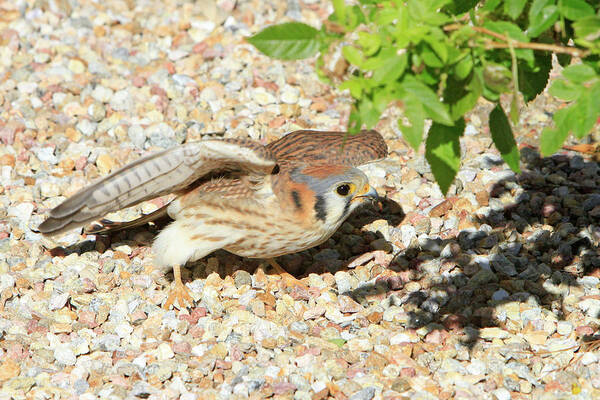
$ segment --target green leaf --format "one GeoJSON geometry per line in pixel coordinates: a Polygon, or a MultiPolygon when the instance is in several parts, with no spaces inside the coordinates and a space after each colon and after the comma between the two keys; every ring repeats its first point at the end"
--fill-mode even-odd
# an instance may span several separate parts
{"type": "Polygon", "coordinates": [[[446,125],[452,125],[453,121],[451,118],[446,105],[441,102],[435,92],[427,86],[411,76],[407,76],[404,80],[402,84],[403,89],[412,94],[421,102],[426,113],[433,121],[446,125]]]}
{"type": "Polygon", "coordinates": [[[483,92],[483,83],[480,70],[476,70],[473,74],[470,81],[466,86],[460,87],[460,83],[455,81],[454,79],[448,79],[447,86],[444,96],[446,101],[450,104],[451,116],[454,121],[461,117],[469,111],[476,105],[479,98],[483,92]]]}
{"type": "Polygon", "coordinates": [[[440,68],[444,66],[443,62],[433,50],[429,44],[421,43],[418,48],[421,58],[426,65],[433,68],[440,68]]]}
{"type": "Polygon", "coordinates": [[[481,9],[486,12],[490,12],[495,10],[501,2],[501,0],[486,0],[481,9]]]}
{"type": "Polygon", "coordinates": [[[332,0],[333,7],[337,22],[345,26],[346,24],[346,7],[345,0],[332,0]]]}
{"type": "Polygon", "coordinates": [[[342,348],[346,342],[346,340],[342,338],[332,338],[327,340],[329,341],[329,342],[339,347],[340,348],[342,348]]]}
{"type": "Polygon", "coordinates": [[[528,0],[505,0],[504,5],[504,13],[509,16],[514,20],[518,18],[522,12],[524,7],[528,0]]]}
{"type": "Polygon", "coordinates": [[[548,156],[554,153],[560,148],[571,130],[579,123],[577,110],[571,106],[566,108],[561,109],[554,113],[553,119],[555,123],[556,128],[553,129],[549,128],[545,128],[542,132],[540,139],[540,149],[543,156],[548,156]]]}
{"type": "Polygon", "coordinates": [[[381,112],[377,108],[371,99],[364,97],[358,100],[358,108],[360,116],[361,121],[366,125],[367,129],[369,129],[375,126],[379,120],[381,112]]]}
{"type": "Polygon", "coordinates": [[[508,68],[501,64],[491,63],[487,63],[483,70],[483,77],[486,87],[496,93],[502,93],[510,91],[510,85],[512,81],[512,73],[508,68]]]}
{"type": "Polygon", "coordinates": [[[429,130],[426,142],[425,156],[431,167],[434,176],[443,194],[446,194],[460,167],[460,145],[459,138],[463,134],[465,126],[464,118],[455,121],[454,126],[446,126],[434,122],[429,130]]]}
{"type": "Polygon", "coordinates": [[[367,32],[360,31],[362,32],[358,32],[358,37],[357,42],[363,49],[363,51],[366,56],[370,56],[376,53],[380,49],[381,43],[381,36],[367,32]]]}
{"type": "Polygon", "coordinates": [[[316,53],[319,48],[318,31],[314,28],[306,24],[295,22],[291,22],[267,27],[255,35],[247,38],[247,41],[253,45],[260,51],[269,57],[287,60],[302,59],[310,57],[316,53]]]}
{"type": "Polygon", "coordinates": [[[400,118],[398,121],[398,125],[404,138],[415,151],[418,151],[423,136],[424,128],[425,113],[421,104],[413,95],[406,95],[403,102],[404,108],[403,106],[404,116],[409,120],[410,125],[404,124],[400,118]]]}
{"type": "Polygon", "coordinates": [[[590,133],[600,116],[600,83],[596,83],[593,87],[586,87],[582,94],[576,102],[569,107],[575,114],[573,120],[577,121],[570,128],[577,138],[581,139],[590,133]]]}
{"type": "Polygon", "coordinates": [[[473,57],[469,54],[462,59],[454,66],[455,76],[457,80],[462,80],[466,78],[471,72],[473,68],[473,57]]]}
{"type": "Polygon", "coordinates": [[[565,140],[568,135],[568,131],[561,130],[553,128],[544,128],[541,134],[540,139],[540,148],[542,156],[546,157],[551,155],[560,149],[565,140]]]}
{"type": "Polygon", "coordinates": [[[500,152],[503,159],[515,173],[520,173],[519,160],[519,153],[510,124],[504,111],[500,105],[496,103],[496,106],[489,115],[489,127],[493,141],[496,147],[500,152]]]}
{"type": "MultiPolygon", "coordinates": [[[[517,41],[522,42],[529,42],[529,38],[527,36],[516,24],[506,21],[488,21],[483,25],[492,31],[505,35],[517,41]]],[[[533,63],[534,59],[534,55],[533,50],[529,49],[515,49],[515,53],[518,58],[526,60],[533,63]]]]}
{"type": "Polygon", "coordinates": [[[582,87],[571,82],[567,81],[563,79],[558,79],[554,81],[549,89],[549,93],[554,96],[563,100],[567,101],[571,101],[575,100],[580,96],[582,91],[582,87]]]}
{"type": "Polygon", "coordinates": [[[457,14],[461,14],[473,8],[479,1],[477,0],[454,0],[450,6],[449,8],[452,13],[457,14]]]}
{"type": "Polygon", "coordinates": [[[581,63],[579,64],[571,65],[565,68],[562,72],[563,76],[569,80],[574,83],[583,83],[591,80],[598,77],[595,70],[591,66],[581,63]]]}
{"type": "Polygon", "coordinates": [[[362,86],[360,82],[357,80],[360,78],[352,78],[343,82],[339,85],[339,89],[342,90],[348,89],[353,98],[358,99],[361,97],[362,91],[362,86]]]}
{"type": "Polygon", "coordinates": [[[354,104],[351,109],[351,113],[350,113],[348,125],[348,129],[350,133],[357,133],[362,129],[362,125],[363,125],[359,111],[357,108],[356,104],[354,104]]]}
{"type": "Polygon", "coordinates": [[[392,50],[391,54],[385,57],[382,57],[382,66],[374,70],[372,78],[375,83],[379,84],[393,82],[402,76],[406,68],[408,61],[408,57],[406,53],[398,55],[392,50]]]}
{"type": "Polygon", "coordinates": [[[527,30],[527,35],[531,38],[536,37],[551,27],[558,18],[559,16],[559,11],[552,0],[534,0],[534,1],[529,11],[529,26],[527,30]]]}
{"type": "MultiPolygon", "coordinates": [[[[592,16],[585,18],[581,19],[572,24],[575,31],[576,37],[576,43],[582,41],[589,42],[591,48],[592,41],[596,43],[600,37],[600,16],[592,16]]],[[[597,42],[596,46],[598,46],[597,42]]]]}
{"type": "Polygon", "coordinates": [[[543,52],[536,52],[534,65],[532,68],[524,62],[520,61],[518,70],[519,74],[519,88],[526,102],[528,102],[536,98],[546,87],[548,83],[550,71],[552,67],[551,56],[549,53],[543,52]]]}
{"type": "Polygon", "coordinates": [[[573,20],[577,20],[594,15],[594,8],[583,0],[561,0],[558,4],[560,12],[568,19],[573,20]]]}
{"type": "Polygon", "coordinates": [[[516,24],[506,21],[486,21],[484,27],[493,31],[501,34],[506,35],[518,41],[527,42],[530,40],[521,29],[516,24]]]}
{"type": "Polygon", "coordinates": [[[364,58],[361,51],[354,47],[350,45],[346,45],[342,47],[342,54],[349,63],[361,68],[364,62],[364,58]]]}

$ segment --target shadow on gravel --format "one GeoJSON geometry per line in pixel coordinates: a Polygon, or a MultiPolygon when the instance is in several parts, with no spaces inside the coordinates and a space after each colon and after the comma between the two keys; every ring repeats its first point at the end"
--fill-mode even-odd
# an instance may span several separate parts
{"type": "MultiPolygon", "coordinates": [[[[600,197],[595,182],[600,179],[600,169],[597,163],[586,161],[580,156],[558,155],[543,159],[531,148],[522,148],[521,155],[523,173],[495,183],[490,190],[488,213],[471,216],[480,230],[462,231],[453,237],[426,240],[395,255],[388,268],[399,273],[403,281],[382,279],[344,294],[365,305],[370,297],[382,298],[384,307],[397,306],[410,330],[425,327],[463,333],[463,342],[470,347],[474,346],[483,328],[506,326],[506,319],[496,317],[495,307],[515,301],[552,312],[560,321],[567,313],[578,311],[593,317],[599,317],[600,304],[582,311],[564,303],[565,296],[574,291],[583,294],[580,277],[591,276],[589,284],[596,282],[594,277],[600,277],[600,258],[597,245],[600,235],[600,197]],[[421,282],[421,288],[410,293],[405,289],[410,280],[421,282]]],[[[380,210],[364,207],[348,219],[350,230],[340,229],[329,242],[304,252],[278,257],[280,264],[291,273],[300,278],[312,273],[335,272],[348,269],[343,261],[373,250],[371,243],[383,237],[378,233],[358,229],[379,219],[387,219],[389,226],[398,226],[405,217],[399,204],[384,198],[380,210]],[[335,262],[318,258],[318,253],[337,252],[341,248],[351,249],[335,257],[335,262]]],[[[263,261],[239,257],[223,251],[218,251],[203,259],[187,265],[182,271],[184,280],[203,279],[216,271],[222,278],[240,269],[252,273],[263,261]],[[212,266],[207,260],[215,256],[219,262],[212,266]]],[[[101,248],[110,248],[110,243],[122,242],[131,243],[135,233],[143,232],[150,240],[161,225],[117,232],[109,237],[97,237],[101,248]]],[[[91,239],[69,247],[53,249],[55,253],[69,254],[97,250],[99,246],[91,239]]],[[[542,330],[543,317],[522,318],[530,327],[521,327],[529,331],[542,330]]],[[[498,160],[489,160],[490,168],[504,168],[498,160]]],[[[596,335],[599,327],[592,327],[596,335]]]]}
{"type": "MultiPolygon", "coordinates": [[[[600,277],[600,258],[597,245],[600,234],[598,223],[600,216],[600,194],[596,185],[600,172],[598,163],[586,161],[579,155],[572,156],[560,155],[544,158],[530,148],[523,148],[521,156],[523,172],[518,176],[495,183],[491,189],[488,214],[474,216],[475,222],[481,224],[479,230],[461,231],[457,236],[444,239],[421,241],[417,247],[409,248],[397,255],[389,268],[398,271],[404,271],[411,280],[428,282],[427,286],[412,292],[401,290],[388,298],[386,306],[397,305],[405,312],[406,327],[416,329],[427,326],[432,330],[445,328],[450,331],[463,332],[463,342],[471,348],[480,336],[482,328],[507,326],[505,316],[496,316],[495,308],[500,305],[516,301],[546,310],[562,321],[567,313],[580,312],[590,317],[600,317],[600,301],[591,295],[589,307],[582,310],[563,301],[568,294],[584,294],[584,286],[597,285],[596,278],[600,277]],[[515,197],[511,205],[504,206],[502,200],[515,197]]],[[[532,314],[522,318],[525,332],[543,330],[543,317],[532,314]]],[[[358,301],[370,292],[374,295],[382,290],[380,283],[346,293],[358,301]]],[[[591,339],[582,332],[581,340],[591,339]]],[[[599,327],[591,327],[596,334],[599,327]]]]}

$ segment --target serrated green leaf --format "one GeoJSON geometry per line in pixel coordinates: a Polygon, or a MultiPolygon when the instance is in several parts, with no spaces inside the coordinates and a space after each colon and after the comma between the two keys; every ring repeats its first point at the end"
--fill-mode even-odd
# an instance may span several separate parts
{"type": "Polygon", "coordinates": [[[529,26],[527,30],[527,35],[531,38],[537,37],[543,32],[550,28],[559,17],[559,12],[558,7],[555,6],[552,0],[534,0],[534,1],[529,11],[529,26]]]}
{"type": "Polygon", "coordinates": [[[398,121],[398,125],[404,138],[415,151],[418,151],[420,145],[422,140],[424,129],[424,121],[426,117],[425,113],[421,104],[413,95],[407,95],[404,100],[403,105],[404,116],[409,120],[410,125],[404,124],[400,118],[398,121]]]}
{"type": "Polygon", "coordinates": [[[579,64],[571,65],[562,70],[562,75],[569,80],[574,83],[583,83],[598,77],[595,70],[591,66],[581,63],[579,64]]]}
{"type": "Polygon", "coordinates": [[[458,119],[453,126],[446,126],[434,122],[429,130],[426,142],[425,156],[432,169],[432,172],[443,194],[446,194],[457,173],[460,166],[460,143],[459,138],[463,134],[465,126],[464,119],[458,119]]]}
{"type": "Polygon", "coordinates": [[[579,40],[583,40],[590,43],[597,41],[600,37],[600,16],[593,16],[589,17],[583,18],[573,23],[573,27],[577,38],[576,43],[579,40]]]}
{"type": "Polygon", "coordinates": [[[360,82],[355,78],[353,79],[349,79],[343,82],[339,85],[339,89],[343,90],[347,89],[351,92],[350,93],[353,98],[358,99],[361,97],[362,91],[362,86],[360,82]]]}
{"type": "Polygon", "coordinates": [[[449,51],[444,40],[444,35],[436,30],[432,30],[428,36],[423,39],[427,42],[431,48],[435,53],[440,60],[444,64],[448,61],[448,53],[449,51]]]}
{"type": "Polygon", "coordinates": [[[528,42],[529,38],[525,34],[517,25],[511,22],[505,21],[487,21],[483,26],[490,30],[501,34],[506,35],[518,41],[524,42],[528,42]]]}
{"type": "Polygon", "coordinates": [[[379,9],[375,18],[374,23],[378,26],[386,26],[391,24],[398,19],[399,15],[398,9],[394,8],[389,8],[385,8],[379,9]]]}
{"type": "Polygon", "coordinates": [[[359,100],[358,105],[358,109],[360,116],[361,121],[365,124],[367,129],[370,129],[376,125],[379,119],[381,113],[375,106],[372,100],[366,97],[364,97],[359,100]]]}
{"type": "Polygon", "coordinates": [[[332,338],[327,340],[329,341],[329,342],[339,347],[339,348],[343,347],[346,342],[346,340],[342,338],[332,338]]]}
{"type": "Polygon", "coordinates": [[[318,31],[314,28],[308,25],[297,22],[290,22],[268,27],[255,35],[247,38],[247,41],[253,45],[260,51],[269,57],[287,60],[302,59],[307,58],[315,54],[319,48],[318,31]]]}
{"type": "Polygon", "coordinates": [[[504,111],[500,105],[496,103],[496,106],[489,115],[489,127],[493,141],[496,147],[500,152],[503,159],[515,173],[520,173],[519,160],[519,153],[510,124],[504,111]]]}
{"type": "Polygon", "coordinates": [[[473,68],[473,57],[469,54],[462,59],[454,66],[455,76],[457,80],[462,80],[466,78],[471,72],[473,68]]]}
{"type": "Polygon", "coordinates": [[[571,82],[567,81],[563,79],[558,79],[554,81],[549,89],[549,93],[554,96],[563,100],[568,101],[573,101],[577,99],[581,95],[582,87],[571,82]]]}
{"type": "Polygon", "coordinates": [[[504,5],[504,13],[509,16],[514,20],[518,18],[522,12],[527,1],[528,0],[505,0],[504,5]]]}
{"type": "Polygon", "coordinates": [[[380,84],[397,81],[396,80],[401,77],[405,70],[408,62],[408,57],[406,53],[398,55],[393,51],[387,56],[382,58],[382,65],[374,70],[372,78],[375,83],[380,84]]]}
{"type": "Polygon", "coordinates": [[[349,45],[342,46],[342,54],[347,61],[352,64],[361,68],[364,62],[364,57],[361,51],[354,47],[349,45]]]}
{"type": "Polygon", "coordinates": [[[597,83],[591,87],[586,87],[582,94],[576,102],[569,107],[569,109],[573,108],[574,117],[577,121],[570,129],[575,135],[577,138],[581,139],[590,133],[592,129],[597,122],[600,115],[600,83],[597,83]]]}
{"type": "Polygon", "coordinates": [[[526,102],[528,102],[536,98],[546,87],[548,83],[550,71],[552,67],[551,58],[551,54],[544,52],[539,52],[535,54],[535,62],[533,68],[524,62],[520,61],[518,70],[519,72],[519,88],[526,102]]]}
{"type": "Polygon", "coordinates": [[[554,153],[560,148],[570,132],[578,122],[577,110],[571,107],[561,109],[554,113],[553,119],[555,124],[555,129],[545,128],[542,132],[540,139],[540,149],[543,156],[548,156],[554,153]]]}
{"type": "Polygon", "coordinates": [[[440,68],[444,66],[443,62],[428,44],[422,42],[419,47],[420,56],[424,63],[428,66],[434,68],[440,68]]]}
{"type": "Polygon", "coordinates": [[[454,80],[449,79],[447,83],[447,88],[445,96],[446,101],[450,103],[451,116],[454,121],[463,116],[475,106],[479,98],[483,92],[483,83],[481,75],[481,71],[476,70],[473,74],[468,84],[462,88],[456,87],[456,84],[454,80]]]}
{"type": "Polygon", "coordinates": [[[446,9],[450,12],[454,14],[461,14],[472,9],[479,1],[477,0],[454,0],[446,9]]]}
{"type": "Polygon", "coordinates": [[[370,56],[376,53],[379,49],[381,45],[381,36],[367,32],[362,32],[358,32],[358,36],[357,43],[363,48],[363,52],[366,56],[370,56]]]}
{"type": "Polygon", "coordinates": [[[332,2],[334,9],[334,13],[338,22],[343,25],[346,25],[346,7],[345,0],[332,0],[332,2]]]}
{"type": "Polygon", "coordinates": [[[568,135],[568,131],[565,131],[554,128],[544,128],[541,134],[540,139],[540,149],[542,156],[547,157],[553,154],[560,149],[568,135]]]}
{"type": "Polygon", "coordinates": [[[594,15],[594,8],[583,0],[562,0],[564,1],[559,1],[558,6],[561,13],[568,19],[573,20],[577,20],[594,15]]]}
{"type": "Polygon", "coordinates": [[[498,6],[501,2],[501,0],[488,0],[487,2],[486,0],[482,7],[482,11],[489,12],[494,11],[498,6]]]}
{"type": "Polygon", "coordinates": [[[402,84],[403,89],[412,94],[421,102],[428,117],[434,121],[446,125],[452,125],[453,121],[451,118],[446,105],[441,102],[435,92],[427,86],[413,77],[408,75],[404,80],[402,84]]]}
{"type": "MultiPolygon", "coordinates": [[[[487,29],[507,36],[516,41],[523,42],[529,42],[529,39],[525,33],[515,24],[507,21],[487,21],[484,25],[487,29]]],[[[534,55],[533,50],[529,49],[515,49],[515,53],[518,58],[526,60],[533,63],[534,59],[534,55]]]]}

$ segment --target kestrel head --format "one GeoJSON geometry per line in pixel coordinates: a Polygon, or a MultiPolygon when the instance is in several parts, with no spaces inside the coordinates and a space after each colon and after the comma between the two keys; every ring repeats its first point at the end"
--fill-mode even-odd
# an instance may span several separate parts
{"type": "Polygon", "coordinates": [[[314,218],[328,227],[337,227],[360,205],[367,201],[371,201],[378,198],[377,193],[369,184],[367,176],[360,169],[341,165],[314,165],[294,168],[290,172],[290,178],[293,183],[289,192],[295,208],[300,209],[311,207],[311,210],[303,210],[309,214],[313,214],[314,218]]]}

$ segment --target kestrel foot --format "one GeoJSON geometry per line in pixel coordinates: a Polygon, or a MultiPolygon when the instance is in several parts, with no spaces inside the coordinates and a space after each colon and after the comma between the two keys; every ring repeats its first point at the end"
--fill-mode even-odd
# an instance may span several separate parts
{"type": "Polygon", "coordinates": [[[164,309],[169,309],[172,304],[173,306],[176,300],[177,302],[179,310],[183,307],[192,306],[194,301],[189,292],[189,290],[183,283],[181,279],[180,269],[180,265],[173,266],[174,280],[169,296],[163,306],[164,309]]]}
{"type": "Polygon", "coordinates": [[[281,276],[284,283],[286,287],[290,287],[295,286],[299,287],[307,291],[310,289],[299,280],[290,274],[284,269],[273,259],[269,259],[268,261],[275,271],[281,276]]]}

